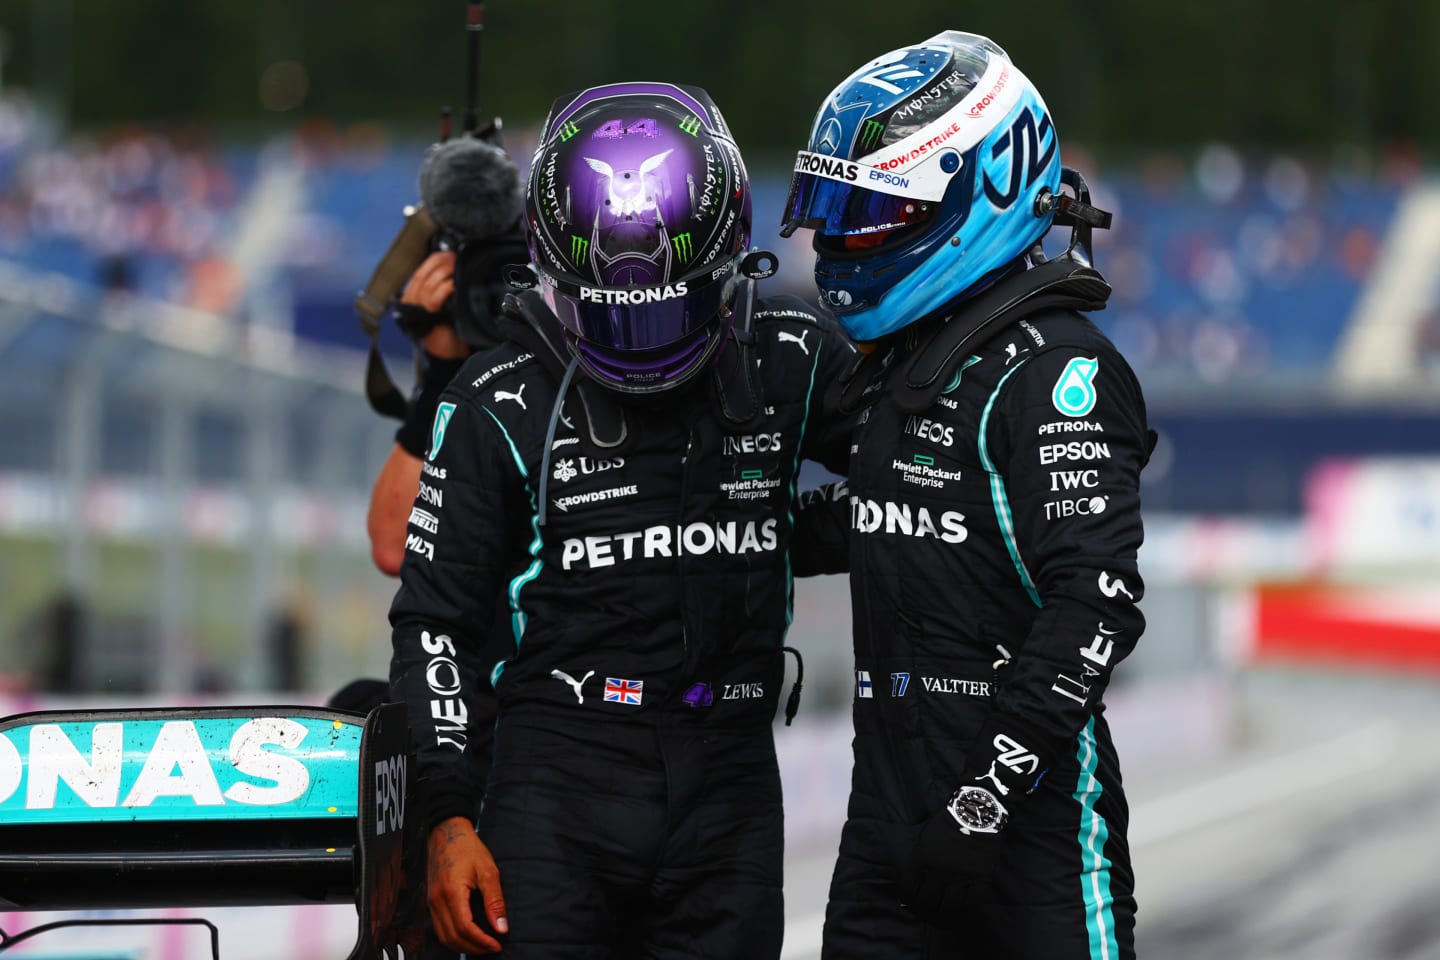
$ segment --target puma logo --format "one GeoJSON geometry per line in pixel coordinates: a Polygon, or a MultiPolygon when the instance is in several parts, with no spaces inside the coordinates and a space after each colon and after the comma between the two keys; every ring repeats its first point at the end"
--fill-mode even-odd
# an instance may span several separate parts
{"type": "Polygon", "coordinates": [[[494,400],[497,404],[503,400],[512,400],[518,404],[521,408],[528,411],[528,408],[522,396],[526,385],[521,383],[519,390],[513,393],[507,391],[499,390],[494,391],[494,400]]]}
{"type": "Polygon", "coordinates": [[[588,679],[594,675],[594,670],[589,671],[584,677],[577,681],[567,673],[560,670],[556,669],[551,671],[551,676],[568,684],[573,690],[577,698],[577,702],[582,705],[584,701],[582,690],[583,685],[588,679]]]}
{"type": "Polygon", "coordinates": [[[808,346],[805,339],[808,335],[808,329],[798,336],[785,331],[778,331],[778,342],[792,342],[799,345],[805,355],[809,356],[808,346]]]}
{"type": "Polygon", "coordinates": [[[998,779],[996,767],[999,759],[993,760],[987,773],[977,779],[984,780],[989,779],[995,786],[1000,796],[1007,796],[1009,791],[1007,787],[998,779]]]}
{"type": "Polygon", "coordinates": [[[1006,365],[1016,358],[1018,352],[1016,343],[1012,342],[1006,345],[1006,355],[1007,353],[1006,365]]]}

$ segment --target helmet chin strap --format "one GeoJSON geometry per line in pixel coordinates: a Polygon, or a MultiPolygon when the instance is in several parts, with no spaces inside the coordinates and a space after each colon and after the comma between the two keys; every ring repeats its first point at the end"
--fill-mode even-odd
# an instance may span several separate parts
{"type": "Polygon", "coordinates": [[[713,365],[712,382],[715,406],[722,420],[732,429],[743,429],[757,421],[763,410],[762,390],[758,381],[754,348],[755,338],[752,326],[756,282],[748,277],[742,280],[734,302],[737,315],[728,335],[729,340],[717,354],[713,365]]]}
{"type": "Polygon", "coordinates": [[[720,350],[714,363],[712,379],[715,405],[721,418],[730,429],[741,430],[751,427],[759,421],[764,411],[763,388],[758,376],[758,360],[755,356],[755,337],[753,326],[758,280],[772,276],[778,268],[778,257],[770,251],[753,250],[743,256],[738,266],[739,288],[733,301],[736,317],[729,334],[731,342],[720,350]]]}
{"type": "Polygon", "coordinates": [[[561,416],[564,400],[575,374],[579,367],[579,357],[572,357],[556,393],[548,425],[542,457],[538,495],[539,499],[537,525],[543,527],[546,522],[548,481],[550,477],[549,465],[556,429],[561,416]]]}
{"type": "MultiPolygon", "coordinates": [[[[504,337],[532,352],[543,367],[557,380],[566,379],[575,358],[565,345],[561,326],[533,289],[507,295],[501,318],[501,332],[504,337]]],[[[574,381],[574,392],[578,397],[590,442],[599,450],[618,451],[629,439],[628,424],[624,410],[611,393],[592,380],[582,377],[574,381]]]]}
{"type": "Polygon", "coordinates": [[[1043,192],[1036,202],[1036,216],[1055,212],[1054,224],[1073,228],[1067,249],[1055,258],[1046,257],[1040,240],[1028,251],[1029,269],[1010,271],[954,308],[943,322],[903,328],[890,338],[905,332],[921,340],[892,371],[895,355],[888,347],[894,340],[880,340],[881,349],[863,350],[860,360],[838,381],[830,385],[826,402],[845,412],[857,411],[875,399],[881,377],[889,385],[896,405],[905,413],[917,414],[929,409],[963,358],[1014,321],[1048,305],[1084,311],[1102,310],[1110,294],[1110,285],[1093,266],[1092,229],[1109,227],[1112,215],[1091,205],[1088,186],[1078,171],[1062,167],[1061,184],[1074,190],[1074,195],[1043,192]]]}
{"type": "MultiPolygon", "coordinates": [[[[579,358],[565,346],[563,331],[533,289],[536,279],[532,268],[510,267],[506,280],[519,291],[508,296],[501,320],[502,335],[533,352],[539,361],[560,382],[548,426],[542,459],[537,522],[543,526],[548,510],[549,459],[565,399],[573,384],[586,424],[589,442],[601,450],[618,450],[630,438],[625,407],[603,387],[587,377],[575,378],[581,366],[579,358]]],[[[753,322],[757,297],[756,280],[774,274],[779,260],[772,252],[756,250],[744,256],[737,272],[738,282],[733,302],[736,315],[728,335],[731,342],[714,357],[711,378],[713,405],[728,429],[739,430],[752,426],[762,417],[765,405],[755,353],[753,322]]]]}

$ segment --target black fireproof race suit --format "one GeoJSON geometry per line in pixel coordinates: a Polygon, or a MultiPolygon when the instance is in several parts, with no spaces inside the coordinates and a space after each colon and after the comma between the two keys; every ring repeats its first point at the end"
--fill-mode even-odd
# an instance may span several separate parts
{"type": "Polygon", "coordinates": [[[619,450],[598,450],[571,388],[546,443],[558,380],[527,348],[511,343],[471,358],[443,396],[410,525],[408,550],[391,613],[393,632],[392,690],[408,704],[419,766],[418,797],[429,827],[452,815],[473,816],[481,798],[478,831],[497,861],[511,933],[502,940],[507,957],[774,958],[783,935],[781,794],[771,729],[784,676],[782,644],[792,612],[789,553],[800,461],[812,458],[841,473],[849,455],[846,426],[819,409],[824,386],[850,365],[854,352],[836,329],[792,297],[761,301],[752,326],[761,402],[754,425],[739,432],[718,415],[711,385],[624,405],[627,440],[619,450]],[[484,736],[467,722],[467,700],[492,679],[499,702],[492,769],[482,784],[460,763],[468,744],[484,736]],[[511,653],[488,672],[481,659],[497,592],[508,597],[511,653]]]}
{"type": "Polygon", "coordinates": [[[1133,956],[1133,879],[1125,836],[1128,811],[1101,700],[1112,669],[1132,648],[1144,627],[1136,553],[1142,539],[1137,480],[1151,445],[1141,390],[1125,360],[1082,313],[1053,307],[1014,312],[980,345],[956,353],[924,405],[903,400],[898,386],[922,336],[901,332],[887,367],[864,385],[875,400],[860,417],[848,481],[832,493],[847,504],[856,661],[853,788],[831,889],[824,939],[824,958],[947,958],[951,960],[1119,960],[1133,956]],[[941,812],[961,781],[1004,759],[992,745],[994,731],[1011,732],[1012,717],[1050,768],[1032,795],[1012,798],[993,876],[975,892],[974,908],[949,918],[948,929],[920,922],[903,907],[897,886],[923,822],[941,812]]]}

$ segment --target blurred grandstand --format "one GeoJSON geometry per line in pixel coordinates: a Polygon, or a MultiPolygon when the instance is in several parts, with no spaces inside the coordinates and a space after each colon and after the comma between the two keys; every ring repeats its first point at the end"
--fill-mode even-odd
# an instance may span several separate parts
{"type": "MultiPolygon", "coordinates": [[[[362,338],[349,304],[414,197],[421,142],[388,140],[376,126],[311,124],[262,146],[212,146],[198,135],[124,126],[99,135],[64,135],[20,93],[0,98],[0,410],[8,441],[0,450],[0,542],[3,660],[11,686],[123,691],[246,689],[298,685],[314,691],[384,667],[386,584],[366,567],[361,519],[369,483],[388,443],[389,425],[368,413],[359,394],[362,338]],[[46,664],[44,637],[82,652],[66,673],[46,664]]],[[[1154,154],[1127,166],[1106,166],[1071,148],[1117,221],[1096,251],[1117,292],[1099,321],[1134,362],[1163,440],[1145,477],[1152,607],[1198,608],[1193,589],[1204,577],[1307,577],[1319,572],[1306,505],[1333,460],[1433,453],[1439,425],[1434,355],[1440,335],[1434,285],[1406,293],[1382,265],[1436,248],[1434,222],[1408,215],[1433,192],[1405,153],[1369,168],[1307,164],[1286,155],[1248,156],[1214,143],[1190,154],[1154,154]],[[1389,356],[1389,366],[1351,362],[1389,356]]],[[[781,253],[780,286],[811,296],[805,241],[780,239],[773,227],[788,177],[781,170],[756,170],[757,239],[781,253]]],[[[529,153],[533,133],[521,129],[507,144],[518,158],[529,153]]],[[[833,657],[834,700],[844,699],[843,657],[833,657]]],[[[406,345],[396,337],[385,344],[403,370],[406,345]]],[[[1207,646],[1201,626],[1187,649],[1207,646]]]]}
{"type": "MultiPolygon", "coordinates": [[[[130,128],[96,139],[54,139],[22,98],[0,100],[0,305],[0,417],[7,441],[0,449],[0,555],[6,685],[60,691],[222,690],[305,686],[304,637],[326,637],[318,685],[383,666],[383,609],[368,586],[363,520],[369,481],[389,444],[384,426],[363,406],[357,350],[296,339],[290,303],[291,270],[305,271],[307,260],[290,252],[291,242],[303,249],[302,165],[264,150],[213,152],[194,142],[130,128]]],[[[349,295],[337,276],[330,288],[342,303],[349,295]]]]}

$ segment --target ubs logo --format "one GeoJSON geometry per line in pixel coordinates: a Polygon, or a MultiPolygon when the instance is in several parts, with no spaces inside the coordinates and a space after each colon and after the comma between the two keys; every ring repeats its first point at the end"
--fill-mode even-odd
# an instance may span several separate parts
{"type": "Polygon", "coordinates": [[[578,476],[595,474],[623,467],[625,462],[623,457],[595,459],[582,456],[574,459],[564,458],[556,461],[553,478],[559,482],[566,483],[578,476]]]}

